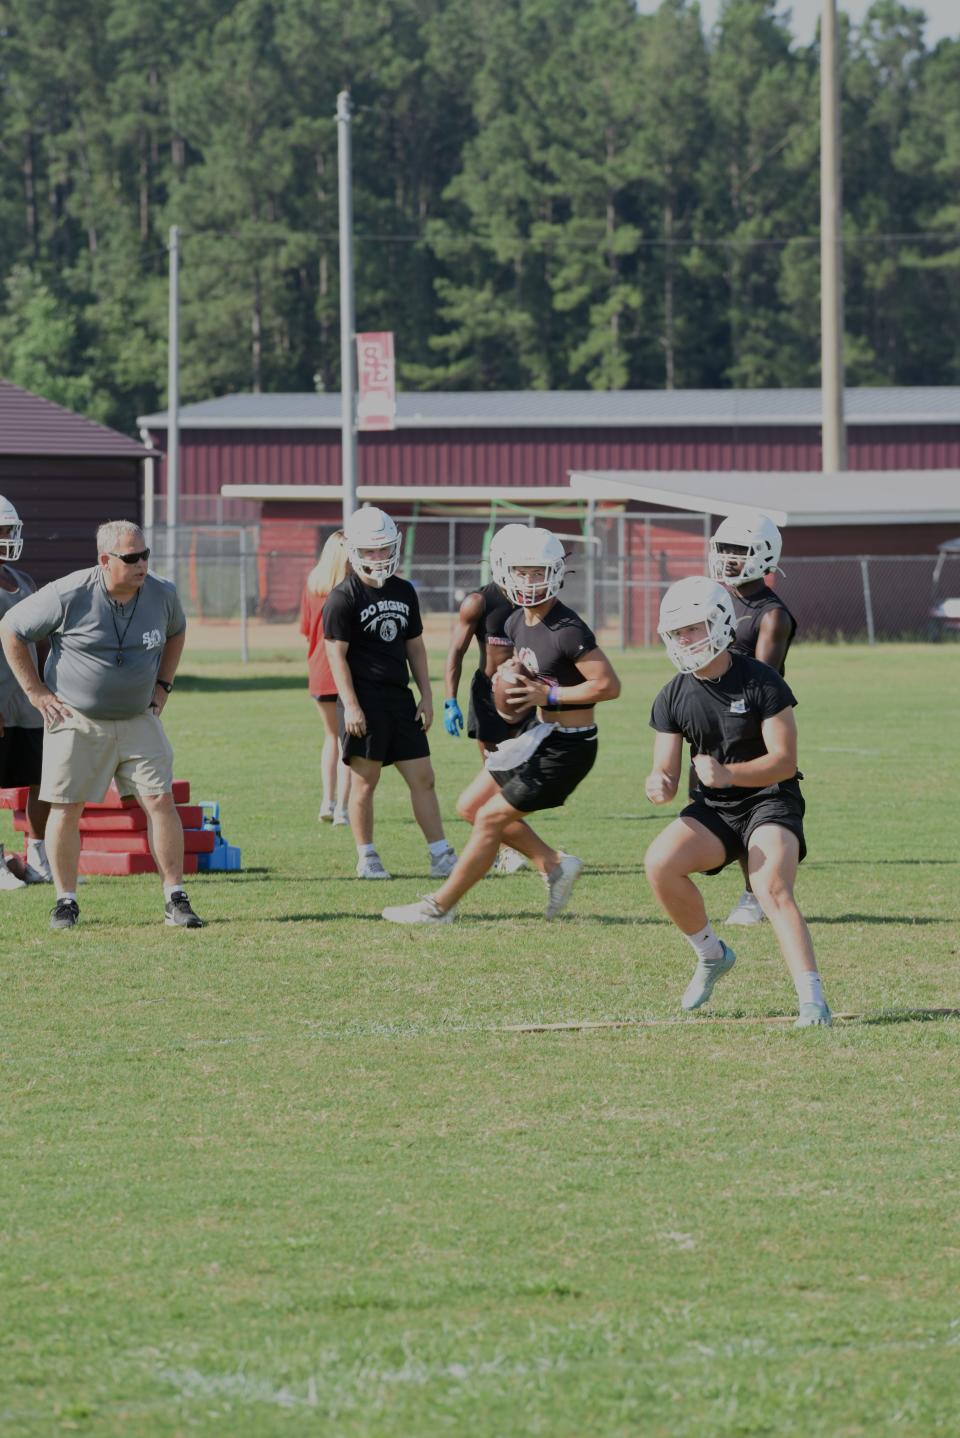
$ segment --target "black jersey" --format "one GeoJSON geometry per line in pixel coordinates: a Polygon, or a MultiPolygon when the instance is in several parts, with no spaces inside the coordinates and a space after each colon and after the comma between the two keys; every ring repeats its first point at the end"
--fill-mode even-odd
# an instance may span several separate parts
{"type": "Polygon", "coordinates": [[[786,656],[797,628],[796,620],[780,596],[766,584],[750,595],[742,595],[736,587],[728,591],[733,602],[735,617],[735,634],[730,651],[754,657],[762,618],[770,609],[780,609],[786,614],[791,626],[782,664],[779,671],[783,675],[786,656]]]}
{"type": "Polygon", "coordinates": [[[476,636],[481,654],[481,664],[485,662],[487,645],[501,646],[510,646],[512,642],[505,632],[506,621],[517,608],[498,585],[491,582],[478,592],[484,603],[483,612],[477,625],[476,636]]]}
{"type": "MultiPolygon", "coordinates": [[[[751,657],[731,652],[731,665],[718,680],[701,680],[689,673],[678,674],[659,692],[652,706],[650,726],[659,733],[681,734],[690,746],[692,756],[703,753],[722,764],[746,762],[767,754],[761,731],[762,723],[797,702],[787,682],[771,667],[751,657]]],[[[716,807],[735,806],[778,785],[755,788],[732,786],[722,789],[702,787],[697,795],[716,807]]],[[[785,783],[796,785],[796,777],[785,783]]]]}
{"type": "MultiPolygon", "coordinates": [[[[513,645],[516,655],[527,667],[543,676],[548,676],[560,686],[571,686],[584,682],[584,676],[577,667],[576,660],[598,647],[595,636],[587,624],[571,609],[558,600],[544,617],[531,626],[526,623],[523,610],[517,609],[506,621],[506,632],[513,645]]],[[[556,709],[576,709],[591,707],[582,703],[559,705],[556,709]]]]}
{"type": "Polygon", "coordinates": [[[384,685],[405,688],[409,682],[406,642],[423,634],[417,592],[408,581],[392,576],[381,589],[364,584],[356,574],[350,574],[328,596],[322,613],[325,639],[345,641],[349,644],[347,659],[354,685],[359,690],[384,685]]]}

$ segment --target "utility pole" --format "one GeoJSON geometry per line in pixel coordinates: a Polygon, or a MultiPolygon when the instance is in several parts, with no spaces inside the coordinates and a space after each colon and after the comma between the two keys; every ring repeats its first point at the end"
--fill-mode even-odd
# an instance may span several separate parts
{"type": "Polygon", "coordinates": [[[355,336],[351,137],[350,91],[343,90],[337,96],[339,243],[341,371],[342,497],[344,524],[357,508],[357,435],[355,419],[354,348],[355,336]]]}
{"type": "Polygon", "coordinates": [[[844,321],[842,228],[842,185],[836,0],[823,0],[821,24],[821,105],[820,109],[821,149],[820,189],[821,207],[821,386],[822,408],[822,471],[830,473],[847,470],[847,457],[844,406],[844,380],[843,347],[844,321]]]}
{"type": "Polygon", "coordinates": [[[178,520],[179,446],[179,228],[175,224],[169,229],[168,348],[168,383],[167,406],[168,415],[167,452],[166,518],[168,569],[167,577],[175,582],[176,531],[178,520]]]}

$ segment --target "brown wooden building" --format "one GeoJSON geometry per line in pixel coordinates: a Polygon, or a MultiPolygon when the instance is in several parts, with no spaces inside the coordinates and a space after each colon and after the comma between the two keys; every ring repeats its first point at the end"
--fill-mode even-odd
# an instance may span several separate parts
{"type": "Polygon", "coordinates": [[[0,492],[14,504],[24,524],[24,550],[20,564],[40,584],[95,563],[95,531],[107,519],[127,519],[142,523],[143,463],[149,451],[134,440],[0,379],[0,492]]]}

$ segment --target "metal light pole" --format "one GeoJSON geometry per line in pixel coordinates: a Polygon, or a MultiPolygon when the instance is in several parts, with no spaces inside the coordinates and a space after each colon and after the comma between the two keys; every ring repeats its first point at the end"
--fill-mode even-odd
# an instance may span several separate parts
{"type": "Polygon", "coordinates": [[[357,507],[357,437],[355,417],[354,351],[355,335],[351,146],[351,119],[349,91],[341,91],[337,98],[339,241],[341,364],[342,499],[344,524],[357,507]]]}
{"type": "Polygon", "coordinates": [[[168,350],[168,392],[167,399],[168,421],[167,446],[166,526],[168,565],[167,577],[176,582],[175,564],[176,532],[178,518],[179,446],[179,228],[175,225],[169,229],[168,350]]]}
{"type": "Polygon", "coordinates": [[[837,472],[847,469],[846,436],[845,432],[843,347],[844,315],[842,253],[842,190],[836,0],[823,0],[821,26],[821,172],[821,382],[822,404],[822,468],[824,472],[837,472]]]}

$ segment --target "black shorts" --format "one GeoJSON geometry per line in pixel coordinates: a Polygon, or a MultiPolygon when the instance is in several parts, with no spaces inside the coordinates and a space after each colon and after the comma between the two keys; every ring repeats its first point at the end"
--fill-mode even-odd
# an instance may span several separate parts
{"type": "Polygon", "coordinates": [[[416,702],[410,689],[384,686],[381,690],[374,692],[357,692],[357,698],[366,718],[367,732],[362,736],[347,735],[344,726],[344,708],[341,700],[337,704],[338,724],[342,757],[346,764],[353,757],[365,758],[384,765],[428,757],[430,752],[427,736],[416,716],[416,702]]]}
{"type": "Polygon", "coordinates": [[[503,797],[517,810],[528,813],[562,806],[592,768],[596,760],[598,748],[596,727],[588,730],[567,734],[560,728],[548,736],[528,761],[513,770],[489,771],[500,787],[503,797]]]}
{"type": "Polygon", "coordinates": [[[510,725],[498,714],[493,700],[491,679],[481,670],[477,670],[471,680],[467,724],[467,733],[470,738],[478,740],[488,748],[493,748],[522,731],[523,725],[510,725]]]}
{"type": "Polygon", "coordinates": [[[731,863],[745,857],[751,834],[763,824],[776,824],[789,830],[797,836],[799,843],[799,862],[803,862],[807,852],[803,827],[805,803],[798,784],[793,780],[759,793],[752,802],[746,800],[729,810],[722,810],[708,804],[703,797],[703,791],[681,811],[680,817],[694,818],[723,843],[726,853],[724,863],[705,872],[712,875],[720,872],[731,863]]]}
{"type": "Polygon", "coordinates": [[[7,726],[0,740],[0,788],[30,787],[39,785],[41,780],[43,741],[43,727],[31,728],[16,726],[7,726]]]}

